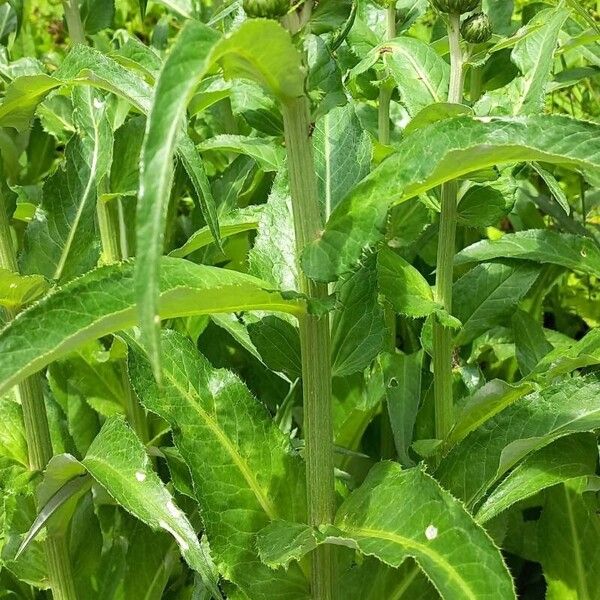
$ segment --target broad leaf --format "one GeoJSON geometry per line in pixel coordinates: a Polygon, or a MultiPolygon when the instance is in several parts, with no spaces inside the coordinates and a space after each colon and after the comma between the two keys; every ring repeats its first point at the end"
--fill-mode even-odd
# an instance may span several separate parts
{"type": "Polygon", "coordinates": [[[346,376],[364,369],[381,350],[385,340],[385,325],[383,307],[378,301],[377,276],[375,265],[375,255],[366,259],[365,264],[339,284],[338,297],[338,306],[333,316],[331,330],[332,373],[336,376],[346,376]]]}
{"type": "Polygon", "coordinates": [[[538,545],[540,553],[540,560],[548,587],[547,596],[548,600],[591,600],[596,597],[600,578],[600,562],[596,549],[600,540],[600,521],[598,517],[598,503],[594,494],[581,492],[575,481],[557,486],[549,491],[538,527],[538,545]]]}
{"type": "Polygon", "coordinates": [[[600,249],[594,241],[586,237],[546,230],[528,230],[511,234],[507,234],[496,240],[482,240],[466,248],[457,254],[455,264],[459,265],[473,262],[486,261],[501,258],[512,258],[528,260],[546,264],[556,264],[576,271],[600,276],[600,249]]]}
{"type": "Polygon", "coordinates": [[[600,426],[600,409],[596,399],[600,391],[600,383],[594,375],[565,380],[522,398],[485,423],[452,449],[442,461],[436,475],[442,485],[454,495],[466,502],[468,506],[474,506],[497,480],[529,454],[568,434],[595,430],[600,426]],[[475,455],[479,460],[470,460],[475,455]]]}
{"type": "Polygon", "coordinates": [[[184,513],[175,504],[172,497],[156,474],[141,442],[121,418],[117,417],[107,421],[89,449],[82,463],[88,471],[109,493],[124,508],[153,529],[166,531],[174,537],[178,544],[182,555],[191,567],[199,573],[216,598],[222,597],[218,589],[217,582],[212,576],[206,551],[199,542],[197,535],[184,513]]]}
{"type": "Polygon", "coordinates": [[[512,323],[515,342],[516,356],[520,371],[523,376],[527,376],[534,370],[537,365],[553,348],[544,335],[544,331],[540,323],[523,311],[517,311],[513,316],[512,323]]]}
{"type": "Polygon", "coordinates": [[[575,434],[558,440],[528,457],[509,474],[494,490],[487,498],[476,514],[476,521],[483,523],[490,520],[514,504],[534,495],[540,491],[568,480],[594,474],[598,457],[598,452],[595,436],[591,434],[575,434]]]}
{"type": "Polygon", "coordinates": [[[453,290],[453,313],[463,324],[454,341],[456,345],[465,345],[494,326],[503,324],[512,316],[519,302],[538,278],[540,266],[529,263],[486,263],[478,265],[454,283],[453,290]]]}
{"type": "Polygon", "coordinates": [[[513,162],[539,160],[592,171],[600,169],[600,153],[596,141],[600,131],[600,127],[590,123],[578,122],[567,117],[545,115],[532,117],[475,119],[463,117],[441,121],[423,130],[422,135],[408,137],[398,148],[398,152],[386,160],[359,184],[354,190],[333,212],[321,237],[309,245],[303,254],[303,266],[308,275],[318,280],[330,281],[354,266],[365,249],[383,238],[386,226],[388,209],[393,205],[411,198],[445,182],[493,165],[513,162]]]}
{"type": "MultiPolygon", "coordinates": [[[[0,332],[0,395],[25,377],[90,341],[111,333],[129,328],[136,324],[134,280],[134,262],[129,262],[97,269],[57,289],[23,313],[0,332]]],[[[184,260],[163,257],[159,286],[159,315],[163,318],[245,310],[271,310],[302,314],[304,305],[298,300],[285,300],[279,293],[268,291],[268,285],[251,276],[227,270],[193,264],[184,260]]]]}
{"type": "Polygon", "coordinates": [[[383,462],[373,468],[360,488],[345,501],[337,513],[334,525],[316,531],[300,524],[274,523],[259,536],[259,550],[264,561],[271,565],[286,564],[291,560],[297,560],[320,543],[328,542],[353,547],[368,556],[375,556],[392,567],[399,567],[409,555],[414,559],[444,598],[494,599],[515,597],[512,580],[499,551],[484,531],[477,525],[461,504],[440,487],[434,479],[417,468],[404,471],[395,463],[383,462]],[[403,498],[403,503],[397,503],[397,498],[403,498]]]}
{"type": "Polygon", "coordinates": [[[160,415],[172,426],[175,442],[190,471],[210,542],[219,570],[225,578],[237,584],[251,598],[305,599],[308,594],[306,581],[299,570],[273,572],[260,565],[255,548],[255,534],[273,519],[305,519],[304,477],[302,464],[297,457],[292,456],[289,442],[272,421],[270,415],[233,373],[213,368],[190,341],[173,332],[165,332],[163,336],[162,385],[160,389],[154,381],[148,362],[139,352],[133,354],[130,366],[132,380],[139,397],[147,409],[160,415]]]}
{"type": "Polygon", "coordinates": [[[324,202],[324,214],[328,216],[338,204],[370,170],[371,156],[371,142],[368,134],[361,126],[352,103],[345,106],[334,109],[318,120],[313,133],[313,144],[319,196],[324,202]]]}
{"type": "Polygon", "coordinates": [[[203,142],[198,146],[198,150],[202,152],[213,150],[228,152],[240,153],[254,158],[262,169],[267,172],[272,171],[277,172],[282,170],[284,161],[284,150],[275,140],[268,138],[263,138],[237,135],[223,134],[210,138],[203,142]]]}

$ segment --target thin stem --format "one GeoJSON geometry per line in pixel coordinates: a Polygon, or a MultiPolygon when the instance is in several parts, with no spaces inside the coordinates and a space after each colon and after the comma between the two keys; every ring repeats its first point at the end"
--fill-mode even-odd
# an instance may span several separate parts
{"type": "MultiPolygon", "coordinates": [[[[22,406],[30,469],[42,472],[53,455],[52,445],[46,412],[41,377],[36,374],[22,381],[16,388],[16,395],[22,406]]],[[[54,600],[77,600],[68,548],[64,539],[59,535],[55,535],[49,527],[45,545],[49,579],[54,600]]],[[[13,244],[8,212],[4,196],[0,198],[0,268],[17,272],[17,262],[13,244]]],[[[9,320],[16,316],[16,311],[6,310],[6,315],[9,320]]]]}
{"type": "MultiPolygon", "coordinates": [[[[110,264],[122,260],[122,249],[120,221],[119,214],[116,214],[112,202],[106,202],[99,196],[97,203],[97,212],[104,262],[110,264]]],[[[123,399],[128,420],[140,439],[145,443],[149,438],[149,432],[146,414],[132,390],[129,380],[126,362],[122,359],[118,365],[125,395],[123,399]]]]}
{"type": "MultiPolygon", "coordinates": [[[[299,319],[302,362],[302,377],[304,409],[305,450],[309,524],[316,526],[332,522],[335,510],[333,430],[331,408],[331,376],[329,320],[327,315],[320,317],[308,314],[299,319]]],[[[322,228],[322,222],[318,197],[310,130],[311,126],[307,99],[302,96],[283,105],[284,127],[297,250],[298,257],[306,244],[315,239],[322,228]]],[[[313,597],[322,600],[334,599],[335,565],[332,545],[322,545],[313,552],[311,580],[313,597]]],[[[327,286],[312,281],[300,274],[301,290],[310,298],[326,298],[328,293],[327,286]]]]}
{"type": "Polygon", "coordinates": [[[79,10],[78,0],[63,0],[63,6],[65,18],[70,38],[74,44],[86,44],[85,33],[79,10]]]}
{"type": "MultiPolygon", "coordinates": [[[[438,303],[449,313],[452,309],[453,262],[455,253],[457,212],[457,194],[458,186],[456,180],[442,185],[442,193],[437,262],[435,298],[438,303]]],[[[453,426],[452,361],[453,363],[452,331],[435,321],[433,328],[433,355],[436,439],[445,439],[453,426]]],[[[449,15],[448,32],[450,47],[451,71],[449,93],[449,103],[461,103],[463,92],[463,58],[460,43],[460,16],[456,14],[449,15]]]]}

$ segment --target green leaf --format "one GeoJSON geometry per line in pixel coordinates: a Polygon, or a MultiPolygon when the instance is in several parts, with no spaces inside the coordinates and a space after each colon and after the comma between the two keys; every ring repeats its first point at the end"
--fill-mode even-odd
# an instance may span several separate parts
{"type": "Polygon", "coordinates": [[[513,181],[510,177],[502,177],[499,181],[486,185],[472,185],[460,199],[458,206],[458,220],[461,225],[472,228],[479,227],[496,226],[512,209],[515,203],[517,187],[512,185],[513,181]]]}
{"type": "Polygon", "coordinates": [[[0,127],[14,127],[20,131],[28,128],[38,104],[48,92],[57,86],[57,81],[52,77],[42,74],[37,75],[28,75],[17,78],[7,87],[3,102],[0,106],[0,127]]]}
{"type": "Polygon", "coordinates": [[[436,474],[441,484],[454,495],[466,502],[469,507],[474,506],[495,482],[530,453],[540,449],[559,438],[572,433],[592,431],[600,426],[600,408],[597,402],[600,384],[595,376],[587,376],[561,381],[542,390],[525,396],[505,409],[469,435],[442,460],[436,474]],[[478,460],[471,460],[476,455],[478,460]]]}
{"type": "Polygon", "coordinates": [[[575,271],[600,276],[600,249],[594,241],[587,237],[557,232],[549,230],[527,230],[511,234],[507,234],[496,240],[482,240],[464,249],[456,255],[455,264],[460,265],[472,262],[486,261],[501,258],[512,258],[533,261],[544,264],[556,264],[575,271]]]}
{"type": "Polygon", "coordinates": [[[27,304],[37,299],[45,293],[50,286],[47,280],[38,275],[24,276],[5,269],[0,269],[0,306],[15,309],[27,304]]]}
{"type": "Polygon", "coordinates": [[[600,565],[596,549],[600,540],[600,524],[598,520],[598,504],[594,494],[581,492],[575,482],[555,486],[548,494],[538,526],[538,544],[544,576],[548,585],[547,599],[552,600],[591,600],[596,597],[600,578],[600,565]]]}
{"type": "Polygon", "coordinates": [[[277,288],[283,290],[299,290],[294,227],[287,173],[283,172],[276,177],[267,200],[267,204],[263,208],[259,220],[258,232],[248,256],[249,272],[272,284],[277,288]]]}
{"type": "Polygon", "coordinates": [[[448,437],[447,443],[453,445],[461,441],[470,433],[480,427],[490,419],[534,389],[532,384],[528,383],[513,385],[495,378],[484,385],[463,401],[455,419],[455,424],[448,437]]]}
{"type": "Polygon", "coordinates": [[[545,93],[553,65],[554,52],[557,46],[558,36],[569,14],[562,3],[556,9],[540,12],[535,16],[531,25],[543,25],[530,35],[523,38],[516,43],[512,53],[511,58],[521,72],[523,77],[514,81],[519,90],[519,100],[512,108],[513,114],[533,114],[541,112],[544,106],[545,93]]]}
{"type": "Polygon", "coordinates": [[[115,5],[114,0],[84,0],[79,7],[81,18],[85,31],[91,35],[99,32],[104,29],[110,28],[113,22],[115,15],[115,5]]]}
{"type": "Polygon", "coordinates": [[[553,348],[546,338],[542,327],[540,323],[534,319],[529,314],[519,310],[513,315],[512,320],[513,331],[515,342],[516,356],[520,372],[524,377],[530,374],[535,368],[542,358],[548,354],[553,348]]]}
{"type": "Polygon", "coordinates": [[[372,150],[369,135],[362,127],[356,115],[354,105],[349,104],[330,111],[316,122],[313,134],[313,143],[319,198],[324,199],[324,214],[328,215],[353,188],[360,181],[369,173],[372,150]]]}
{"type": "Polygon", "coordinates": [[[397,463],[383,462],[372,468],[364,483],[341,506],[336,516],[334,525],[317,530],[297,524],[274,523],[261,533],[258,543],[261,556],[268,565],[283,564],[292,559],[296,560],[304,553],[325,542],[353,547],[368,556],[375,556],[392,567],[400,567],[407,557],[411,556],[425,573],[442,597],[478,600],[484,598],[515,598],[512,580],[499,551],[488,536],[474,521],[461,504],[440,487],[434,479],[418,468],[403,471],[397,463]]]}
{"type": "Polygon", "coordinates": [[[386,338],[384,313],[382,305],[378,302],[377,275],[375,264],[375,256],[372,256],[354,273],[340,282],[338,291],[337,308],[333,315],[331,331],[332,372],[334,376],[343,377],[364,370],[381,350],[386,338]]]}
{"type": "Polygon", "coordinates": [[[184,513],[175,504],[171,495],[152,468],[151,463],[141,442],[121,418],[115,417],[107,421],[89,449],[82,463],[88,471],[110,494],[126,510],[155,530],[164,530],[173,536],[178,544],[182,555],[190,566],[200,574],[216,598],[222,598],[215,580],[208,565],[209,560],[194,530],[184,513]]]}
{"type": "Polygon", "coordinates": [[[472,109],[466,105],[443,102],[427,105],[415,115],[404,129],[404,135],[410,135],[419,131],[423,128],[427,126],[442,120],[459,116],[472,114],[472,109]]]}
{"type": "Polygon", "coordinates": [[[381,292],[392,305],[395,311],[399,314],[415,318],[425,317],[442,308],[434,301],[432,288],[418,270],[391,249],[384,247],[379,251],[377,267],[379,288],[381,292]]]}
{"type": "Polygon", "coordinates": [[[540,266],[530,263],[485,263],[478,265],[455,282],[453,288],[453,314],[464,324],[453,342],[458,346],[467,344],[486,331],[505,322],[512,316],[519,302],[538,278],[540,271],[540,266]]]}
{"type": "MultiPolygon", "coordinates": [[[[128,262],[96,269],[56,290],[24,312],[0,332],[0,395],[24,378],[85,343],[111,333],[129,328],[136,324],[134,280],[134,262],[128,262]]],[[[245,310],[270,310],[301,314],[305,308],[299,300],[285,299],[278,293],[267,290],[270,286],[251,276],[214,267],[195,265],[185,260],[163,257],[159,286],[159,315],[163,318],[245,310]]]]}
{"type": "MultiPolygon", "coordinates": [[[[221,240],[242,233],[255,230],[258,228],[260,216],[262,213],[262,207],[251,206],[244,209],[238,209],[225,216],[219,218],[219,230],[221,240]]],[[[216,241],[207,225],[197,231],[180,247],[170,252],[168,256],[182,258],[216,241]]]]}
{"type": "MultiPolygon", "coordinates": [[[[140,173],[140,191],[137,209],[137,250],[140,258],[136,267],[136,285],[140,322],[146,345],[150,352],[155,370],[158,374],[160,361],[159,335],[160,324],[155,321],[158,310],[158,288],[160,257],[162,255],[169,199],[174,176],[173,158],[186,109],[196,87],[210,66],[212,50],[221,37],[218,33],[199,22],[189,21],[180,34],[160,73],[157,83],[142,150],[140,173]]],[[[191,160],[195,154],[193,147],[188,148],[187,157],[191,160]]],[[[218,240],[218,229],[212,233],[218,240]]]]}
{"type": "Polygon", "coordinates": [[[567,196],[554,176],[540,165],[534,162],[531,166],[543,180],[557,202],[567,215],[571,213],[569,202],[567,196]]]}
{"type": "Polygon", "coordinates": [[[598,455],[596,440],[594,434],[575,434],[558,440],[528,457],[509,474],[493,491],[486,499],[477,512],[476,519],[479,523],[484,523],[492,519],[515,504],[536,494],[540,491],[571,479],[594,474],[598,455]]]}
{"type": "Polygon", "coordinates": [[[26,469],[29,469],[29,463],[28,452],[21,405],[9,398],[0,398],[0,457],[22,466],[26,469]]]}
{"type": "Polygon", "coordinates": [[[198,145],[198,151],[203,152],[213,150],[240,153],[254,158],[262,169],[267,172],[273,171],[276,172],[283,170],[284,156],[284,149],[272,139],[237,135],[223,134],[212,137],[198,145]]]}
{"type": "Polygon", "coordinates": [[[292,381],[301,376],[301,355],[298,329],[287,321],[274,316],[268,316],[248,325],[248,332],[251,340],[265,364],[273,371],[282,372],[288,375],[292,381]]]}
{"type": "Polygon", "coordinates": [[[392,205],[409,199],[445,182],[496,164],[537,160],[593,171],[600,169],[600,153],[596,141],[600,132],[600,126],[560,116],[543,115],[517,118],[497,118],[475,119],[463,117],[441,121],[423,130],[422,135],[409,137],[398,146],[398,152],[386,160],[359,184],[354,190],[333,212],[322,236],[307,247],[303,255],[303,267],[308,276],[321,281],[331,281],[344,272],[351,270],[365,250],[383,238],[386,227],[388,210],[392,205]]]}
{"type": "Polygon", "coordinates": [[[393,354],[388,353],[383,355],[381,360],[383,368],[384,381],[388,411],[396,448],[400,462],[405,466],[412,466],[414,462],[409,455],[409,449],[413,441],[413,435],[417,414],[421,399],[421,374],[423,359],[423,352],[418,352],[410,355],[397,352],[393,354]]]}
{"type": "Polygon", "coordinates": [[[386,43],[377,50],[383,55],[384,63],[387,68],[399,91],[401,103],[405,106],[410,116],[414,117],[430,104],[446,102],[448,91],[450,69],[447,62],[437,54],[431,46],[420,40],[408,37],[400,37],[386,43]]]}
{"type": "Polygon", "coordinates": [[[139,397],[147,409],[158,414],[172,426],[175,444],[189,467],[208,536],[219,570],[225,578],[235,583],[249,596],[258,600],[272,596],[293,599],[307,599],[307,581],[298,569],[273,572],[260,565],[255,546],[256,533],[274,519],[301,520],[305,518],[305,499],[303,466],[299,459],[291,454],[289,441],[273,422],[265,407],[256,401],[242,382],[231,372],[221,369],[214,369],[189,340],[171,331],[165,331],[163,335],[162,388],[154,382],[148,361],[138,352],[132,353],[130,369],[133,384],[139,397]]]}

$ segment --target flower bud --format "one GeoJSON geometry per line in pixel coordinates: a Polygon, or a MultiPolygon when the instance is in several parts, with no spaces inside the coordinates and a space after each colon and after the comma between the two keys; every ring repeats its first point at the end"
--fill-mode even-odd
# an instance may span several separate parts
{"type": "Polygon", "coordinates": [[[459,15],[473,11],[479,6],[479,0],[431,0],[432,3],[439,11],[450,14],[459,14],[459,15]]]}
{"type": "Polygon", "coordinates": [[[290,9],[290,0],[243,0],[243,7],[245,12],[248,17],[269,18],[275,19],[284,16],[290,9]]]}
{"type": "Polygon", "coordinates": [[[489,18],[483,13],[478,13],[466,19],[461,26],[461,34],[464,40],[472,44],[478,44],[486,42],[492,37],[492,27],[489,18]]]}

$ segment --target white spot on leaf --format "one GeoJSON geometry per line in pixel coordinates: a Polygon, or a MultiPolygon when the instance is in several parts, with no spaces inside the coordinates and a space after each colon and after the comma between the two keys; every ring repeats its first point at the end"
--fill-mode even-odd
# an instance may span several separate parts
{"type": "Polygon", "coordinates": [[[136,479],[138,482],[142,482],[146,479],[146,475],[144,472],[140,471],[136,471],[135,475],[136,479]]]}
{"type": "Polygon", "coordinates": [[[432,524],[426,528],[425,533],[426,538],[431,541],[438,537],[438,529],[432,524]]]}

